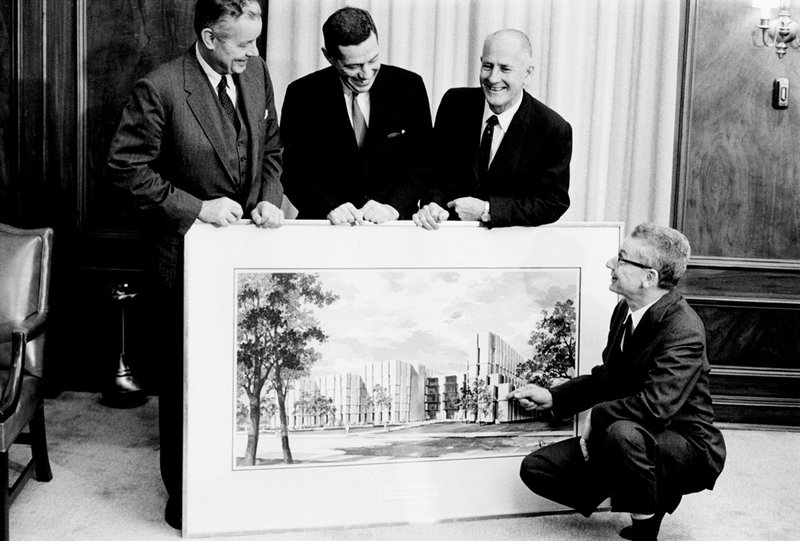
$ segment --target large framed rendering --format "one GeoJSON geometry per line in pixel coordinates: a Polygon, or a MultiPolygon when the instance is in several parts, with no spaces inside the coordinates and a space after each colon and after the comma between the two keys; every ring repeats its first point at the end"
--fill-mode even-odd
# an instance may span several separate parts
{"type": "Polygon", "coordinates": [[[585,372],[599,361],[616,296],[609,292],[606,261],[618,252],[621,224],[562,224],[536,228],[489,229],[466,223],[449,223],[433,233],[403,222],[363,227],[333,227],[326,223],[296,221],[275,230],[262,230],[244,222],[224,229],[197,223],[185,237],[186,385],[184,456],[184,534],[189,536],[498,516],[555,510],[558,506],[532,495],[517,478],[521,458],[543,444],[576,434],[575,422],[527,414],[503,398],[510,390],[531,381],[547,384],[585,372]]]}

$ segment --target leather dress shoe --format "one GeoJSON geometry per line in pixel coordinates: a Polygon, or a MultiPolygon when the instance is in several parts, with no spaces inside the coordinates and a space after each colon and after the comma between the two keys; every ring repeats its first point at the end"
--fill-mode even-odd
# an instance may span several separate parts
{"type": "Polygon", "coordinates": [[[164,517],[167,524],[175,529],[182,530],[182,506],[180,501],[174,498],[168,497],[164,517]]]}
{"type": "Polygon", "coordinates": [[[632,519],[632,524],[622,529],[619,533],[620,537],[633,541],[656,541],[664,513],[656,513],[652,518],[641,520],[632,519]]]}

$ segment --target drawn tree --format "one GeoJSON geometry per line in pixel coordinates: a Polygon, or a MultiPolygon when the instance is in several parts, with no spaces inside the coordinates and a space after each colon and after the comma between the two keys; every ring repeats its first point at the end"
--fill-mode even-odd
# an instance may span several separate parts
{"type": "Polygon", "coordinates": [[[301,426],[307,426],[306,418],[309,412],[313,398],[312,394],[304,390],[299,393],[297,398],[294,402],[294,415],[300,415],[302,420],[301,426]]]}
{"type": "Polygon", "coordinates": [[[243,463],[255,466],[261,420],[262,404],[268,391],[274,391],[277,404],[284,463],[293,463],[289,442],[286,406],[286,395],[293,381],[307,374],[319,356],[312,345],[325,342],[327,338],[313,314],[310,306],[325,307],[339,299],[335,294],[323,291],[318,275],[303,273],[255,273],[239,275],[238,282],[237,382],[245,392],[249,408],[248,438],[243,463]]]}
{"type": "Polygon", "coordinates": [[[382,385],[377,384],[373,387],[372,394],[369,399],[369,402],[373,409],[373,415],[380,411],[383,421],[384,430],[388,430],[388,420],[391,416],[391,407],[392,401],[390,393],[382,385]]]}
{"type": "Polygon", "coordinates": [[[294,404],[294,413],[302,416],[304,426],[308,424],[314,425],[315,424],[323,426],[330,421],[330,416],[335,415],[336,409],[333,403],[333,399],[329,397],[314,393],[302,391],[294,404]],[[307,416],[312,416],[312,422],[306,423],[307,416]],[[318,418],[318,421],[313,421],[314,418],[318,418]]]}
{"type": "Polygon", "coordinates": [[[551,313],[546,310],[542,310],[542,318],[531,333],[528,343],[534,347],[534,357],[519,365],[517,369],[517,376],[528,382],[547,387],[573,376],[575,371],[576,319],[576,313],[574,303],[570,298],[563,302],[556,302],[551,313]]]}
{"type": "Polygon", "coordinates": [[[469,386],[465,381],[460,390],[460,394],[456,401],[456,405],[465,412],[465,420],[470,420],[474,421],[478,419],[478,414],[482,413],[485,417],[493,411],[495,399],[492,387],[487,384],[483,378],[474,378],[469,386]]]}
{"type": "Polygon", "coordinates": [[[336,408],[333,404],[333,398],[322,395],[318,395],[312,400],[311,407],[312,413],[319,418],[319,423],[322,427],[326,424],[331,424],[332,419],[336,413],[336,408]],[[323,417],[325,420],[323,423],[323,417]]]}

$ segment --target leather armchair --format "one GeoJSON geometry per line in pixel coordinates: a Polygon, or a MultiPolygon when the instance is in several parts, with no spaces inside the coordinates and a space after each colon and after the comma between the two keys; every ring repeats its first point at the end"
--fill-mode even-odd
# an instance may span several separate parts
{"type": "Polygon", "coordinates": [[[7,540],[9,535],[8,517],[10,504],[33,473],[39,482],[53,479],[47,453],[41,383],[45,335],[44,330],[47,322],[53,230],[49,228],[26,230],[0,224],[0,508],[3,512],[0,540],[7,540]],[[29,445],[31,449],[31,459],[19,475],[13,485],[9,487],[8,451],[14,443],[29,445]],[[23,433],[27,425],[28,432],[23,433]]]}

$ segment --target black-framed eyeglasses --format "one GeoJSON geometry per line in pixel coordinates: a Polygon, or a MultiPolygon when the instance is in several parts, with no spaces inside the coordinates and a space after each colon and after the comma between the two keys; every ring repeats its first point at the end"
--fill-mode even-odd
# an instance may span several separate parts
{"type": "Polygon", "coordinates": [[[618,254],[617,257],[617,261],[626,263],[643,269],[652,269],[652,267],[648,265],[635,261],[627,259],[618,254]]]}

